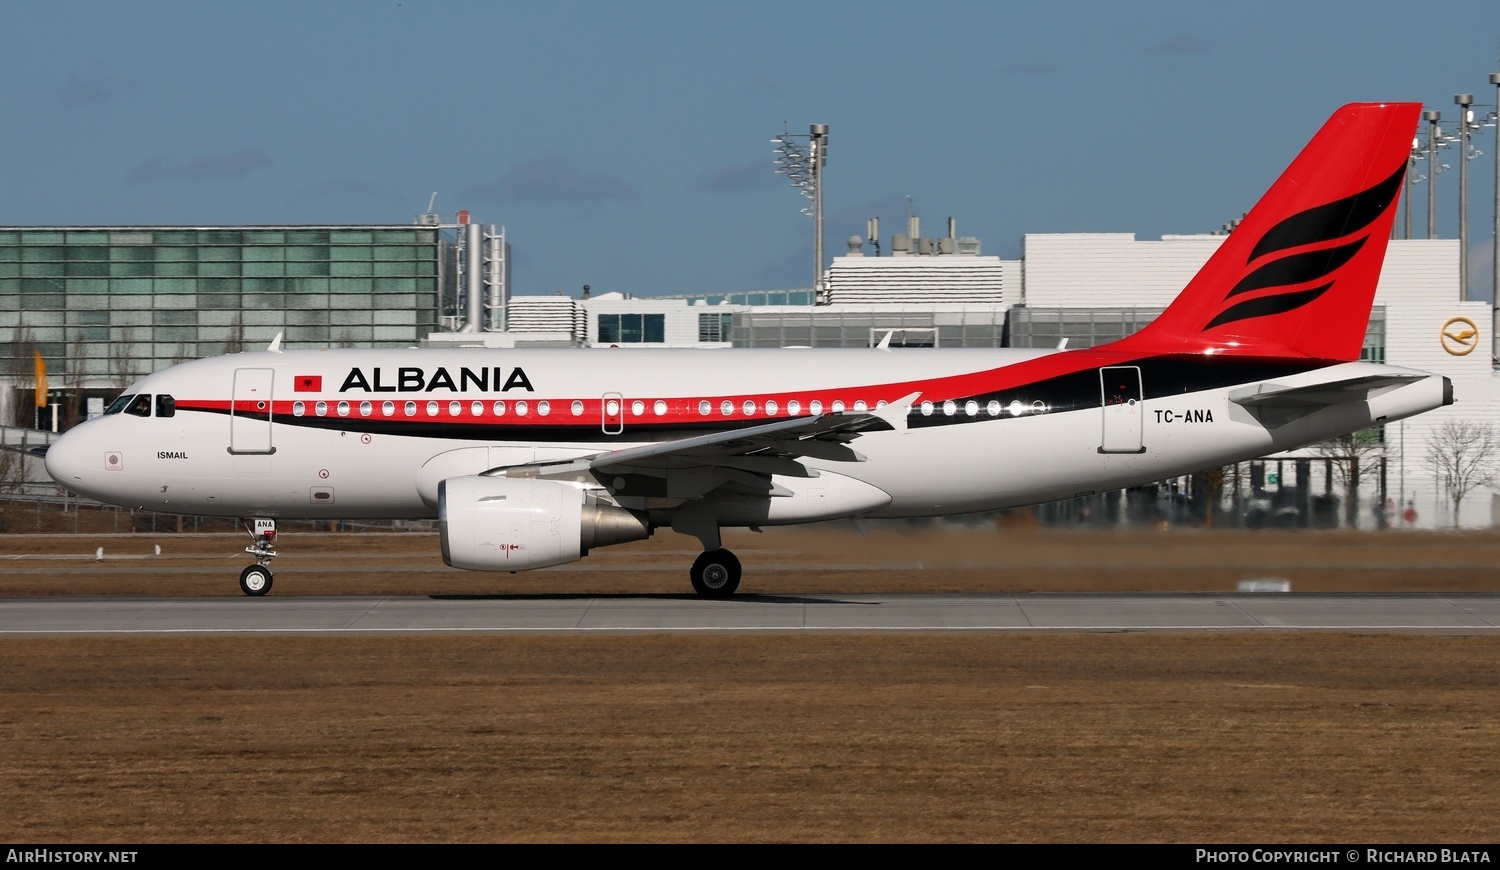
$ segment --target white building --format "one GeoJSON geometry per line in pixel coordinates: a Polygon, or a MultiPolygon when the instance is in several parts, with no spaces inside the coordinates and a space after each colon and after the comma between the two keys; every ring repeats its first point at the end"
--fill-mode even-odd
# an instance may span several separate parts
{"type": "MultiPolygon", "coordinates": [[[[434,341],[511,346],[529,343],[523,330],[530,312],[546,305],[557,310],[550,343],[657,347],[716,346],[870,346],[890,332],[893,346],[1022,346],[1079,348],[1124,336],[1150,321],[1170,302],[1225,239],[1219,235],[1179,235],[1140,241],[1132,234],[1027,234],[1020,261],[977,255],[977,243],[964,252],[865,258],[857,250],[834,260],[826,276],[826,304],[814,304],[811,290],[674,298],[633,298],[611,293],[580,301],[563,297],[518,297],[511,300],[509,336],[434,336],[434,341]],[[571,334],[561,330],[565,307],[575,320],[571,334]]],[[[1421,527],[1451,525],[1447,500],[1425,459],[1433,432],[1447,420],[1462,419],[1500,425],[1500,383],[1493,366],[1490,303],[1459,301],[1457,240],[1397,240],[1390,243],[1365,345],[1366,358],[1444,375],[1453,380],[1456,404],[1391,426],[1383,434],[1383,468],[1363,470],[1359,524],[1376,524],[1375,508],[1388,498],[1397,518],[1409,501],[1421,527]]],[[[1461,521],[1464,526],[1491,526],[1500,516],[1490,489],[1480,489],[1464,499],[1461,521]]],[[[1285,463],[1284,477],[1312,454],[1304,451],[1268,459],[1285,463]]]]}
{"type": "MultiPolygon", "coordinates": [[[[1398,512],[1410,501],[1421,526],[1441,526],[1453,523],[1447,500],[1425,459],[1434,431],[1448,420],[1462,419],[1500,426],[1500,384],[1493,366],[1490,303],[1459,301],[1457,240],[1392,240],[1377,290],[1365,355],[1376,360],[1444,375],[1452,379],[1457,403],[1393,425],[1384,433],[1387,497],[1398,512]]],[[[1139,241],[1130,234],[1051,234],[1026,236],[1023,243],[1025,270],[1024,303],[1033,317],[1041,310],[1076,311],[1142,309],[1142,323],[1167,305],[1221,243],[1224,236],[1168,236],[1158,241],[1139,241]]],[[[1460,521],[1465,526],[1492,525],[1499,516],[1489,490],[1483,488],[1464,499],[1460,521]]],[[[1365,502],[1376,505],[1378,481],[1371,474],[1361,482],[1365,502]]]]}

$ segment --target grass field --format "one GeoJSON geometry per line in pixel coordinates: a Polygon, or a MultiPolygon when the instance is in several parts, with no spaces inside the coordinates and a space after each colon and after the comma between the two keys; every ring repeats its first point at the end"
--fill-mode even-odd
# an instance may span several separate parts
{"type": "MultiPolygon", "coordinates": [[[[1500,639],[1288,633],[1148,635],[703,636],[55,638],[1,639],[0,838],[11,842],[888,841],[1091,842],[1493,842],[1499,834],[1500,639]]],[[[1116,534],[937,528],[858,535],[829,528],[734,536],[750,592],[1231,590],[1239,578],[1285,577],[1300,591],[1497,591],[1497,535],[1151,532],[1116,534]]],[[[442,568],[432,535],[286,536],[274,594],[684,592],[693,542],[672,535],[600,553],[568,569],[517,575],[469,575],[442,568]]],[[[111,537],[5,537],[0,595],[236,595],[239,538],[204,536],[111,537]]]]}

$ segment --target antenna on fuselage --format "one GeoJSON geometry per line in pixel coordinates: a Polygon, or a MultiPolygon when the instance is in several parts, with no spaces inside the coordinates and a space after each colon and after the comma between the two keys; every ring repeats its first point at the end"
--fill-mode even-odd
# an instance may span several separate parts
{"type": "Polygon", "coordinates": [[[280,353],[282,352],[280,347],[283,336],[283,332],[278,332],[271,342],[267,349],[269,352],[280,353]]]}

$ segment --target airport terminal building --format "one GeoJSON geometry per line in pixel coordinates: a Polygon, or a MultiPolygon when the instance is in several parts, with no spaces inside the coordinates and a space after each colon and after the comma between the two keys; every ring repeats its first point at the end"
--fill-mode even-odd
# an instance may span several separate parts
{"type": "Polygon", "coordinates": [[[436,301],[446,259],[439,229],[419,226],[245,227],[0,227],[0,372],[31,371],[35,351],[41,353],[55,386],[123,384],[174,362],[268,344],[279,332],[289,344],[334,346],[409,346],[439,328],[436,301]]]}
{"type": "MultiPolygon", "coordinates": [[[[759,294],[632,299],[613,294],[587,299],[552,296],[513,298],[512,309],[527,304],[556,310],[552,323],[578,323],[573,333],[531,331],[519,320],[507,336],[434,336],[435,342],[599,346],[867,347],[891,334],[890,347],[971,347],[1080,348],[1105,343],[1135,332],[1159,314],[1227,237],[1219,234],[1174,235],[1143,241],[1128,233],[1025,235],[1020,260],[981,256],[977,246],[928,246],[932,255],[864,256],[855,237],[849,253],[832,261],[821,300],[810,291],[787,303],[759,294]]],[[[1426,458],[1438,428],[1451,419],[1487,423],[1500,431],[1500,382],[1496,376],[1490,302],[1460,300],[1458,240],[1416,239],[1390,242],[1361,358],[1440,374],[1452,378],[1457,404],[1361,434],[1359,447],[1346,451],[1310,448],[1237,468],[1225,486],[1244,495],[1235,501],[1236,522],[1251,514],[1259,524],[1310,524],[1321,511],[1324,525],[1444,527],[1454,524],[1452,509],[1426,458]]],[[[1500,519],[1500,506],[1492,488],[1480,487],[1462,502],[1461,526],[1488,526],[1500,519]]],[[[1161,488],[1163,499],[1206,498],[1185,479],[1161,488]]],[[[1091,517],[1120,515],[1107,499],[1083,512],[1091,517]]]]}
{"type": "MultiPolygon", "coordinates": [[[[466,222],[460,224],[202,227],[0,227],[0,412],[8,425],[33,425],[34,355],[41,353],[53,402],[63,405],[62,426],[83,414],[76,396],[108,396],[139,376],[186,359],[266,346],[278,335],[294,347],[385,346],[590,347],[868,347],[884,342],[893,348],[1093,346],[1135,332],[1162,310],[1226,237],[1184,234],[1151,240],[1106,233],[1027,235],[1014,261],[981,253],[978,239],[895,239],[888,256],[866,256],[858,237],[829,266],[821,292],[800,288],[670,297],[629,297],[618,293],[518,295],[509,292],[509,253],[502,232],[466,222]]],[[[1409,503],[1419,527],[1446,526],[1454,521],[1425,458],[1435,430],[1450,418],[1500,424],[1500,386],[1496,382],[1489,302],[1460,301],[1457,240],[1395,240],[1390,245],[1362,357],[1445,375],[1453,380],[1457,404],[1361,436],[1375,445],[1361,451],[1360,510],[1339,517],[1342,524],[1399,525],[1409,503]]],[[[1325,452],[1301,451],[1235,470],[1236,511],[1266,503],[1299,524],[1348,485],[1325,452]]],[[[1479,489],[1463,503],[1463,526],[1492,525],[1497,516],[1490,489],[1479,489]]],[[[1164,490],[1174,498],[1204,497],[1177,481],[1164,490]]],[[[1112,513],[1107,498],[1092,514],[1112,513]]]]}

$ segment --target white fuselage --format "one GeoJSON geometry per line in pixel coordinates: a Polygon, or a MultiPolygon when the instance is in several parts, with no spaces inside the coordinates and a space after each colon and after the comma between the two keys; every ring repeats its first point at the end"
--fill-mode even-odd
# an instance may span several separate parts
{"type": "MultiPolygon", "coordinates": [[[[1014,350],[409,350],[262,351],[194,361],[153,374],[130,387],[125,394],[173,397],[172,416],[113,413],[77,426],[48,451],[47,470],[63,487],[105,502],[181,514],[294,518],[434,518],[437,482],[507,466],[591,456],[621,448],[799,416],[870,409],[917,393],[905,427],[864,433],[850,444],[865,461],[800,460],[807,468],[860,481],[889,497],[830,512],[881,517],[936,515],[996,509],[1121,488],[1292,448],[1440,406],[1444,400],[1442,378],[1368,363],[1340,363],[1228,383],[1222,378],[1166,384],[1151,366],[1096,353],[1062,366],[1063,353],[1014,350]],[[1230,399],[1234,390],[1270,382],[1291,388],[1395,371],[1418,378],[1367,398],[1331,404],[1273,429],[1230,399]],[[1143,371],[1140,394],[1111,397],[1098,371],[1114,364],[1143,371]],[[1016,365],[1041,371],[1046,377],[1008,377],[1016,365]]],[[[628,507],[657,511],[676,506],[669,492],[634,496],[624,484],[613,499],[628,507]]],[[[797,522],[827,517],[796,510],[762,521],[797,522]]],[[[795,492],[817,478],[776,476],[775,482],[795,492]]]]}

